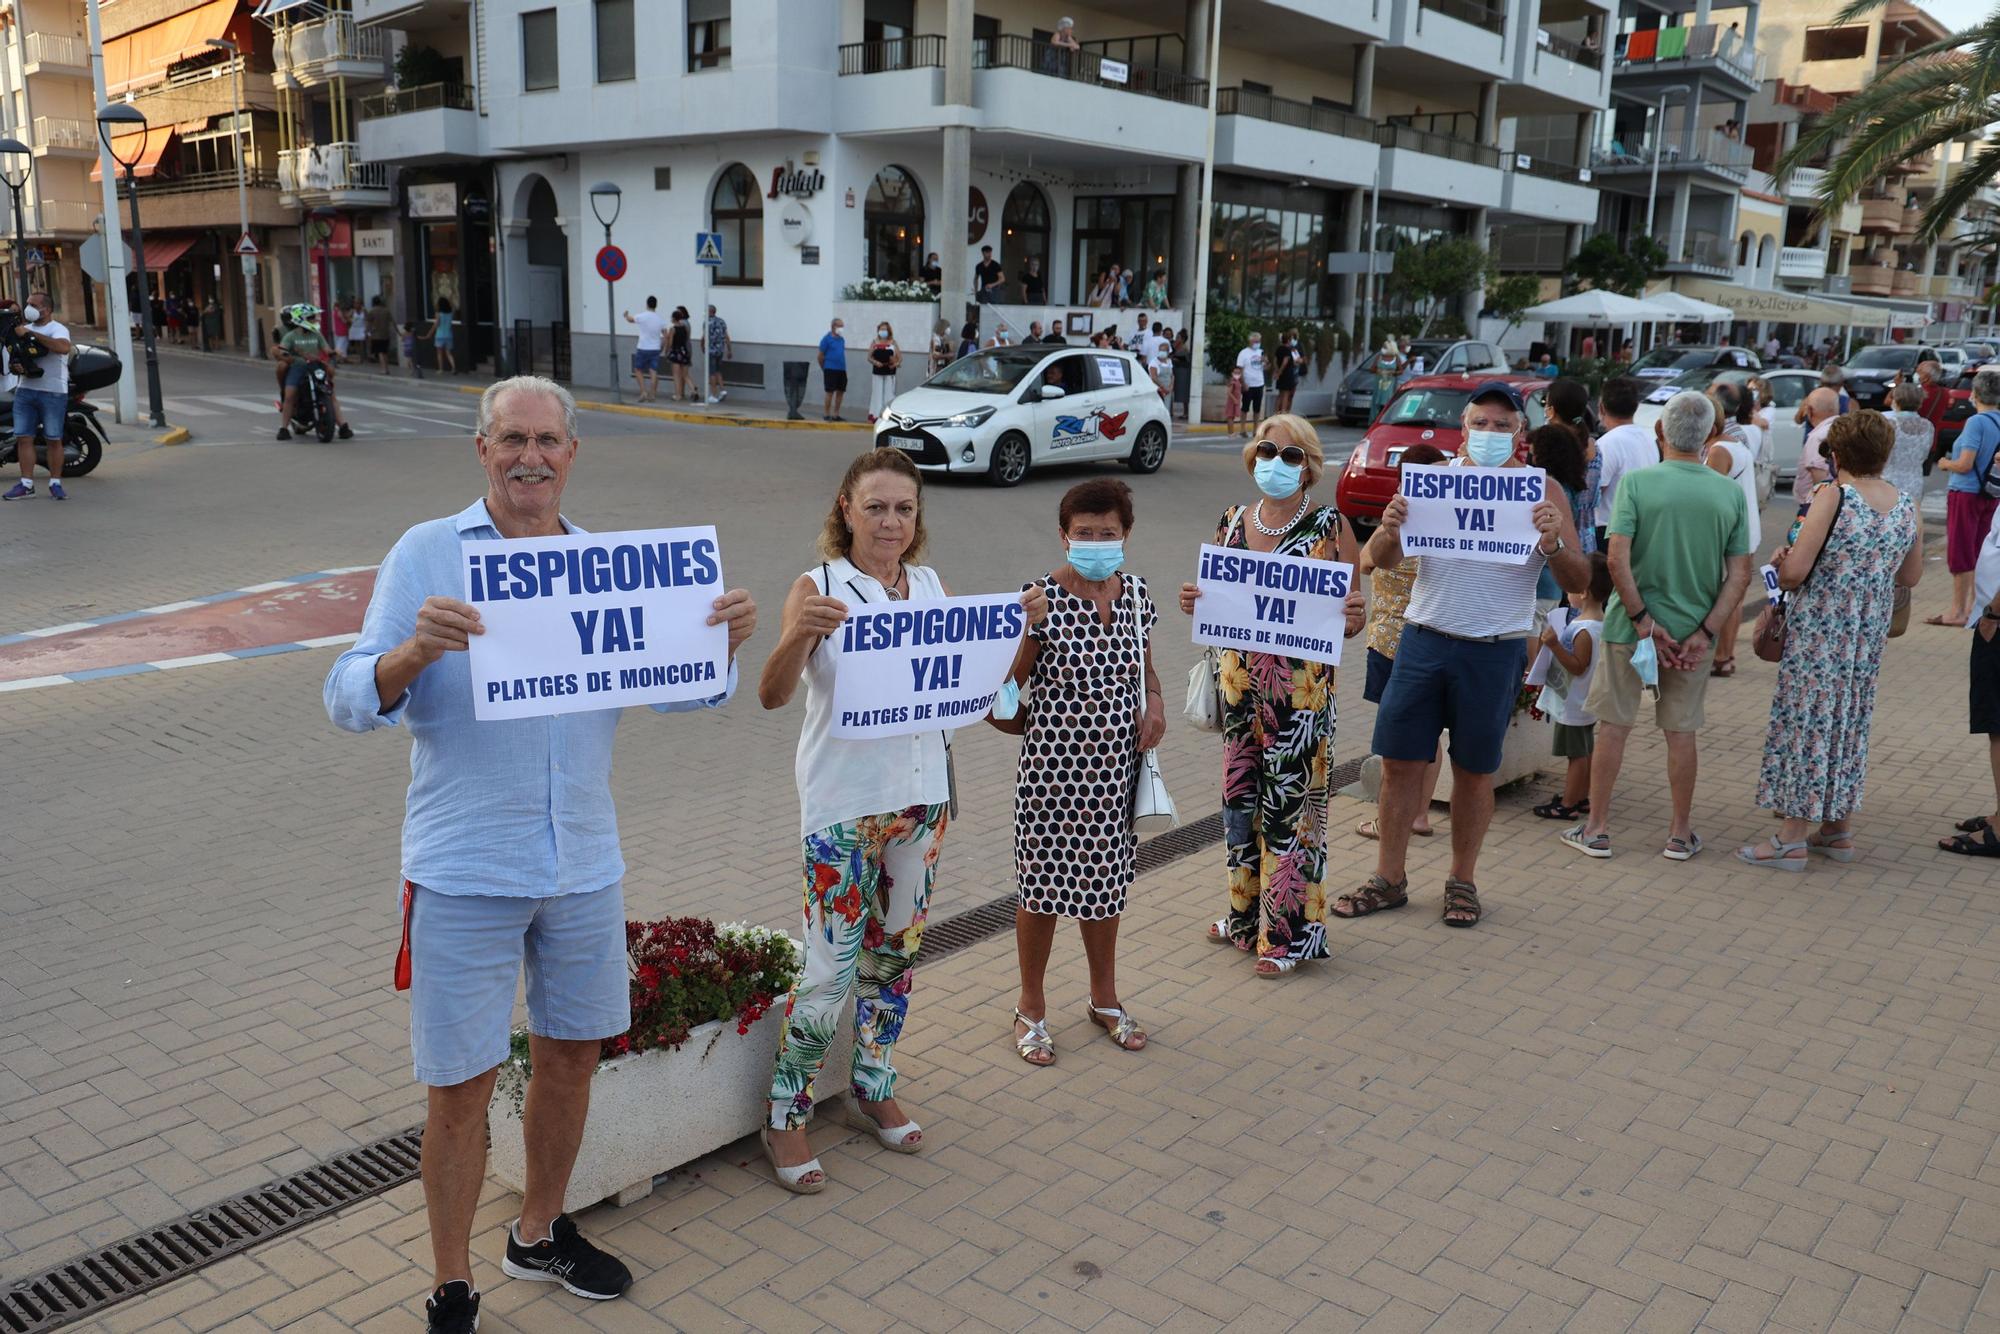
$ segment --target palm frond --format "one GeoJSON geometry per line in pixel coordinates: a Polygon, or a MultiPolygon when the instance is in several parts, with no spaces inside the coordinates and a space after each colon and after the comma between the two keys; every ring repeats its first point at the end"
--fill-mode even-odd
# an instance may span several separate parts
{"type": "Polygon", "coordinates": [[[2000,140],[1988,138],[1976,155],[1969,159],[1926,208],[1915,239],[1927,243],[1937,240],[1970,203],[2000,175],[2000,140]]]}

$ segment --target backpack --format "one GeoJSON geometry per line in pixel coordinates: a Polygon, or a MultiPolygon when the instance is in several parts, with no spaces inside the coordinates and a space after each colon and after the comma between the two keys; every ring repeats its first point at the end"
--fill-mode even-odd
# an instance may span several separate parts
{"type": "MultiPolygon", "coordinates": [[[[2000,441],[1996,441],[1992,451],[1988,456],[1986,467],[1981,475],[1981,495],[1990,498],[2000,498],[2000,441]]],[[[1989,410],[1978,414],[1975,419],[1982,418],[1989,419],[1996,428],[2000,430],[2000,412],[1989,410]]]]}

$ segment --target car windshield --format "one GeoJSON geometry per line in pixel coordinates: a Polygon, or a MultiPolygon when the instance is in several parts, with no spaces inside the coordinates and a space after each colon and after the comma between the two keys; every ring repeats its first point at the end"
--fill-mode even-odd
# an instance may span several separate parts
{"type": "Polygon", "coordinates": [[[1433,363],[1454,344],[1448,340],[1420,340],[1412,342],[1409,351],[1412,356],[1422,356],[1433,363]]]}
{"type": "Polygon", "coordinates": [[[1659,348],[1647,353],[1633,364],[1632,371],[1663,370],[1676,370],[1683,371],[1708,366],[1715,358],[1716,349],[1659,348]]]}
{"type": "MultiPolygon", "coordinates": [[[[1671,381],[1665,388],[1676,392],[1684,390],[1705,390],[1714,382],[1723,376],[1729,368],[1711,367],[1704,367],[1699,369],[1685,372],[1671,381]]],[[[1743,378],[1739,372],[1737,379],[1743,378]]]]}
{"type": "Polygon", "coordinates": [[[1876,369],[1905,370],[1915,366],[1920,350],[1914,347],[1892,346],[1874,346],[1862,350],[1849,360],[1846,364],[1849,369],[1876,369]]]}
{"type": "Polygon", "coordinates": [[[1383,425],[1457,426],[1470,394],[1470,389],[1417,389],[1404,392],[1391,403],[1383,418],[1383,425]]]}
{"type": "Polygon", "coordinates": [[[925,382],[925,387],[994,395],[1010,394],[1044,358],[1045,352],[1011,348],[994,348],[973,353],[956,360],[925,382]]]}

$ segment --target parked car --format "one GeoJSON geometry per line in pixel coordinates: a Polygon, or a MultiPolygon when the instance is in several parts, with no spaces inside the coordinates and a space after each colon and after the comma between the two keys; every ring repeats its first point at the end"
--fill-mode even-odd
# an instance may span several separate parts
{"type": "Polygon", "coordinates": [[[1944,368],[1947,378],[1955,377],[1968,369],[1969,362],[1962,348],[1951,346],[1936,348],[1936,356],[1944,368]]]}
{"type": "Polygon", "coordinates": [[[1463,442],[1462,414],[1473,389],[1486,379],[1502,379],[1514,385],[1524,398],[1530,430],[1547,421],[1543,398],[1551,381],[1530,375],[1482,375],[1476,380],[1458,374],[1417,376],[1402,386],[1350,455],[1336,484],[1336,508],[1361,530],[1372,529],[1396,488],[1396,468],[1404,450],[1418,443],[1431,444],[1449,455],[1457,453],[1463,442]]]}
{"type": "Polygon", "coordinates": [[[1655,348],[1637,359],[1626,373],[1646,381],[1671,381],[1690,371],[1710,368],[1760,370],[1763,364],[1761,356],[1747,347],[1714,345],[1675,345],[1655,348]]]}
{"type": "Polygon", "coordinates": [[[896,397],[875,427],[875,445],[903,449],[920,468],[957,472],[983,472],[995,486],[1015,486],[1037,464],[1092,460],[1122,460],[1138,474],[1157,472],[1167,455],[1170,432],[1168,412],[1147,372],[1130,352],[1034,345],[987,348],[956,360],[921,385],[896,397]]]}
{"type": "MultiPolygon", "coordinates": [[[[1414,339],[1410,349],[1412,362],[1421,357],[1425,375],[1475,375],[1483,378],[1507,373],[1505,358],[1497,346],[1481,340],[1414,339]]],[[[1374,373],[1367,361],[1344,377],[1336,402],[1335,415],[1342,425],[1366,425],[1374,414],[1374,373]]],[[[1405,373],[1399,385],[1408,383],[1416,373],[1405,373]]]]}
{"type": "Polygon", "coordinates": [[[1990,341],[1974,339],[1957,344],[1958,349],[1965,355],[1968,367],[1975,367],[1992,361],[2000,356],[2000,345],[1990,341]]]}
{"type": "Polygon", "coordinates": [[[1650,431],[1673,395],[1687,390],[1704,391],[1715,381],[1743,386],[1754,375],[1772,386],[1771,427],[1756,460],[1759,497],[1767,502],[1780,481],[1789,484],[1796,471],[1806,429],[1793,420],[1805,395],[1819,384],[1818,372],[1800,369],[1780,369],[1756,372],[1734,369],[1706,368],[1688,372],[1672,383],[1655,388],[1643,401],[1634,419],[1639,426],[1650,431]]]}
{"type": "Polygon", "coordinates": [[[1912,343],[1891,343],[1866,346],[1843,364],[1846,391],[1858,406],[1879,410],[1885,410],[1888,390],[1899,374],[1911,373],[1919,360],[1937,358],[1936,350],[1927,345],[1912,343]]]}

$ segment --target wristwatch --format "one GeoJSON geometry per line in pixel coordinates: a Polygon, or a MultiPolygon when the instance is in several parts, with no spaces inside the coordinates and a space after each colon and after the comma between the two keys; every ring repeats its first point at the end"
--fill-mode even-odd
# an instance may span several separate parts
{"type": "MultiPolygon", "coordinates": [[[[1545,555],[1545,559],[1553,557],[1562,553],[1566,548],[1566,542],[1558,535],[1556,539],[1556,544],[1553,550],[1542,550],[1541,554],[1545,555]]],[[[1540,550],[1539,543],[1538,550],[1540,550]]]]}

